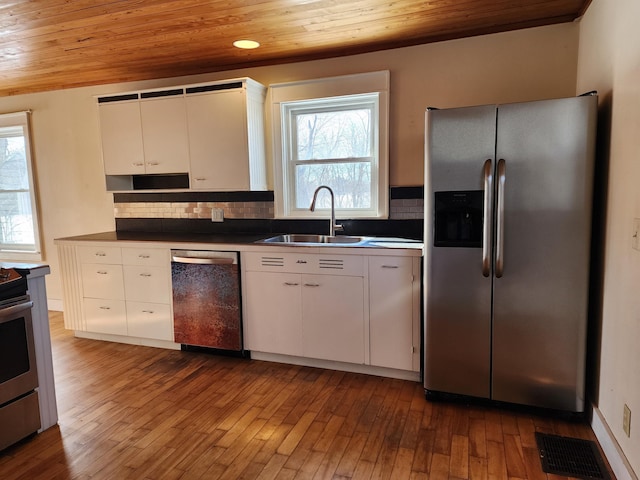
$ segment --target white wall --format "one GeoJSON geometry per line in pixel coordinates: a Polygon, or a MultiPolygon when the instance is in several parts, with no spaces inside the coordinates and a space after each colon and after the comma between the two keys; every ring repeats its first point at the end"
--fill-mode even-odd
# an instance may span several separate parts
{"type": "Polygon", "coordinates": [[[601,353],[596,405],[634,471],[640,474],[640,347],[640,252],[631,248],[633,219],[640,218],[640,32],[637,21],[640,16],[640,2],[636,0],[593,0],[580,25],[580,35],[577,89],[596,88],[600,92],[603,153],[599,161],[609,161],[609,174],[606,213],[602,323],[601,353]],[[631,437],[627,437],[622,428],[623,405],[628,404],[632,412],[631,437]]]}
{"type": "Polygon", "coordinates": [[[0,98],[0,113],[26,109],[33,110],[33,135],[38,186],[42,215],[42,230],[45,259],[53,268],[47,282],[49,299],[60,299],[62,295],[53,238],[112,230],[114,226],[112,196],[105,192],[101,161],[97,117],[94,95],[245,76],[249,76],[266,85],[290,81],[388,69],[391,73],[390,152],[390,174],[391,186],[423,185],[423,143],[424,111],[427,106],[445,107],[475,104],[514,102],[574,95],[577,64],[578,24],[563,24],[340,58],[249,69],[180,78],[102,86],[0,98]]]}

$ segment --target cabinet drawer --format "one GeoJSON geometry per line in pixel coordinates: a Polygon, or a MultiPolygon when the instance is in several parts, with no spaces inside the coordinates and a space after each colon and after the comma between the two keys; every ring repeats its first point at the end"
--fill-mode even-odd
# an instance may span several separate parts
{"type": "Polygon", "coordinates": [[[143,302],[170,304],[171,300],[170,277],[169,271],[166,267],[127,265],[123,266],[124,274],[124,282],[127,300],[143,302]]]}
{"type": "Polygon", "coordinates": [[[137,248],[122,248],[122,263],[126,265],[138,265],[166,267],[167,269],[170,264],[170,253],[169,249],[137,248]]]}
{"type": "Polygon", "coordinates": [[[86,326],[86,330],[90,332],[119,335],[127,335],[127,323],[125,302],[121,300],[111,300],[84,298],[84,306],[86,326]]]}
{"type": "Polygon", "coordinates": [[[82,275],[83,297],[124,300],[124,287],[122,269],[122,265],[90,264],[81,264],[82,275]]]}
{"type": "Polygon", "coordinates": [[[126,301],[127,321],[127,328],[129,336],[162,340],[173,341],[173,326],[169,304],[163,304],[136,302],[126,301]]]}
{"type": "Polygon", "coordinates": [[[107,264],[121,264],[122,262],[121,248],[117,247],[80,246],[77,249],[80,263],[107,264]]]}
{"type": "Polygon", "coordinates": [[[358,255],[337,255],[329,253],[315,254],[280,252],[246,252],[242,258],[247,271],[281,272],[298,273],[360,276],[364,276],[364,261],[366,257],[358,255]]]}

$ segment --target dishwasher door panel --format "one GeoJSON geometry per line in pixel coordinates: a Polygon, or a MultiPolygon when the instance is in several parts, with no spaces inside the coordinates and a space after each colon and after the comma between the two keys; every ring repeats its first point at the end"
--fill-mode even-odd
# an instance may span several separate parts
{"type": "Polygon", "coordinates": [[[172,262],[172,277],[175,342],[187,345],[237,351],[242,350],[239,272],[238,264],[205,264],[172,262]]]}

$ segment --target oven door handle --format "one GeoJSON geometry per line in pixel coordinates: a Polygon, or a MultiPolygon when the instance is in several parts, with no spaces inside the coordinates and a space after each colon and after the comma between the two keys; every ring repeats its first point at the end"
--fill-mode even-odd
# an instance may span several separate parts
{"type": "Polygon", "coordinates": [[[234,258],[216,257],[212,257],[208,258],[204,257],[193,257],[177,256],[173,255],[172,258],[172,262],[178,263],[195,264],[234,264],[235,262],[234,258]]]}
{"type": "Polygon", "coordinates": [[[19,304],[0,309],[0,323],[3,323],[8,320],[12,320],[15,316],[17,314],[25,310],[30,310],[33,306],[33,301],[28,301],[19,304]]]}

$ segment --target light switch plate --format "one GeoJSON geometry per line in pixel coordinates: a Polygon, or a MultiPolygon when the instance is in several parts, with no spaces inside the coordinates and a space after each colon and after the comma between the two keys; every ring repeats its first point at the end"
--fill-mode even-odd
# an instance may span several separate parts
{"type": "Polygon", "coordinates": [[[640,218],[634,218],[633,224],[632,239],[632,248],[640,251],[640,218]]]}

